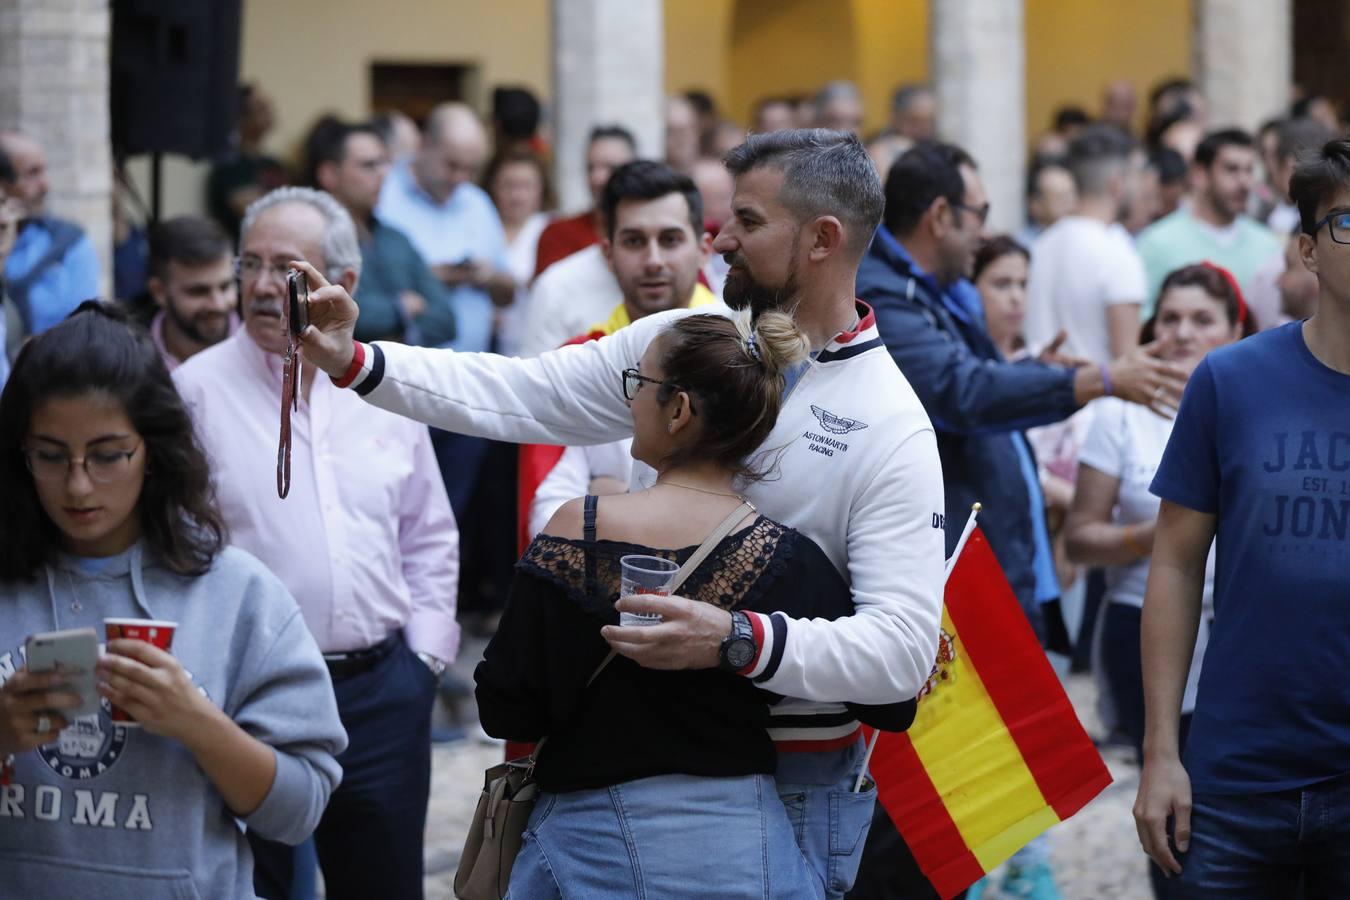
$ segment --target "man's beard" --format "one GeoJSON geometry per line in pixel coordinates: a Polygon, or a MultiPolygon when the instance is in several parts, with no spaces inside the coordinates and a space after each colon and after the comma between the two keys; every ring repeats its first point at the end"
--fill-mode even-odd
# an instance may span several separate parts
{"type": "Polygon", "coordinates": [[[783,284],[777,288],[770,288],[757,281],[751,274],[745,260],[733,252],[723,255],[728,264],[739,268],[728,273],[723,288],[723,301],[732,309],[737,311],[749,308],[753,319],[757,319],[763,312],[770,310],[785,310],[790,313],[796,302],[797,285],[797,261],[795,256],[791,261],[783,284]]]}
{"type": "Polygon", "coordinates": [[[185,317],[180,314],[171,301],[165,304],[165,313],[173,323],[175,328],[193,343],[203,346],[210,346],[218,343],[228,336],[229,328],[229,320],[228,313],[224,318],[224,323],[217,334],[208,334],[203,328],[201,322],[204,318],[208,322],[213,320],[204,316],[185,317]]]}

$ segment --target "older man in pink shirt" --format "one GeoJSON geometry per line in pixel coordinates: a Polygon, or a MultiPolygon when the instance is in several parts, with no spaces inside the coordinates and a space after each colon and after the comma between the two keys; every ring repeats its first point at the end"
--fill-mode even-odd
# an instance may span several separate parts
{"type": "MultiPolygon", "coordinates": [[[[430,779],[430,715],[439,675],[457,651],[458,532],[425,427],[390,413],[373,414],[359,397],[305,368],[299,410],[292,418],[292,486],[287,500],[278,499],[275,474],[285,336],[280,321],[288,260],[304,259],[352,291],[362,262],[353,224],[345,210],[329,195],[303,188],[280,188],[252,204],[241,228],[240,261],[244,325],[233,337],[195,356],[173,373],[213,465],[216,490],[234,543],[257,556],[284,580],[328,663],[350,748],[339,758],[345,776],[314,836],[329,898],[422,898],[423,833],[430,779]]],[[[266,899],[290,896],[291,849],[250,838],[257,861],[256,889],[266,899]]]]}

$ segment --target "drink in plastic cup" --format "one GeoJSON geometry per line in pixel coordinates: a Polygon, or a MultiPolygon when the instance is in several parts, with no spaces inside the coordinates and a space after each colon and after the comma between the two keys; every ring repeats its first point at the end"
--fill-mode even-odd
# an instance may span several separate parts
{"type": "MultiPolygon", "coordinates": [[[[104,618],[106,640],[128,639],[145,641],[166,652],[170,651],[174,633],[177,627],[177,622],[129,618],[104,618]]],[[[126,726],[140,726],[126,711],[113,705],[111,717],[113,722],[126,726]]]]}
{"type": "MultiPolygon", "coordinates": [[[[649,594],[669,596],[679,568],[677,564],[664,558],[646,555],[626,555],[620,559],[621,573],[620,599],[637,594],[649,594]]],[[[643,626],[661,624],[662,616],[657,613],[647,614],[620,612],[620,626],[643,626]]]]}

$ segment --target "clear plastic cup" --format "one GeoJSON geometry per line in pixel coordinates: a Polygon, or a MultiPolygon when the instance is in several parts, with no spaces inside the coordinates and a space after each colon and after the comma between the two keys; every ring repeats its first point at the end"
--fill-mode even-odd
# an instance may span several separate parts
{"type": "MultiPolygon", "coordinates": [[[[620,599],[638,594],[670,595],[679,566],[672,561],[660,557],[633,554],[624,556],[620,559],[621,574],[620,599]]],[[[644,626],[660,624],[663,617],[659,614],[647,614],[620,612],[620,626],[644,626]]]]}

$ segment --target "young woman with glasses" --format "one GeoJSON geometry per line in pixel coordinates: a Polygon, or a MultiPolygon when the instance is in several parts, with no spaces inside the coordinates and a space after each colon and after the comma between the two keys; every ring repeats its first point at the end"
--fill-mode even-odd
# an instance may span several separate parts
{"type": "MultiPolygon", "coordinates": [[[[616,622],[621,557],[637,553],[683,564],[714,529],[744,503],[736,488],[746,479],[772,477],[774,454],[752,455],[774,427],[790,371],[806,365],[808,342],[787,314],[766,311],[751,330],[749,319],[697,314],[676,320],[649,347],[640,362],[614,381],[629,402],[634,424],[632,455],[658,473],[653,487],[594,504],[594,538],[587,539],[585,500],[567,502],[523,554],[503,620],[476,673],[481,721],[489,734],[522,742],[548,737],[535,770],[542,791],[510,880],[513,896],[612,896],[821,897],[827,890],[795,844],[794,829],[772,779],[777,761],[769,707],[779,701],[723,660],[720,668],[660,672],[617,655],[591,684],[586,683],[610,649],[600,629],[616,622]]],[[[835,618],[853,613],[848,587],[820,548],[796,531],[751,511],[691,574],[677,593],[725,609],[835,618]]],[[[856,836],[871,818],[870,785],[854,796],[863,821],[851,823],[856,836]]],[[[845,720],[861,713],[840,709],[845,720]]]]}
{"type": "Polygon", "coordinates": [[[0,866],[7,896],[56,896],[253,898],[252,861],[241,825],[272,838],[300,842],[312,831],[342,773],[334,758],[346,745],[326,669],[292,599],[278,580],[246,553],[224,546],[224,529],[213,498],[207,461],[194,439],[191,421],[151,340],[112,308],[91,301],[24,347],[0,399],[0,494],[8,501],[0,529],[0,756],[0,866]],[[100,711],[76,717],[71,672],[28,672],[22,648],[33,634],[89,627],[102,636],[104,618],[137,618],[176,622],[169,652],[140,641],[110,640],[96,667],[100,711]],[[134,724],[112,718],[113,705],[130,715],[134,724]]]}

